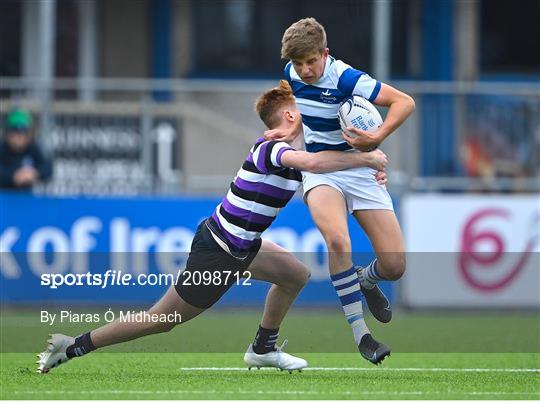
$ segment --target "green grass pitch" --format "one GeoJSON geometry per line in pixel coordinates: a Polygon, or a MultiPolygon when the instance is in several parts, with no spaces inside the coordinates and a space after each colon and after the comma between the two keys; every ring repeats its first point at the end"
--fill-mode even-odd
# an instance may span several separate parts
{"type": "Polygon", "coordinates": [[[310,369],[290,374],[272,369],[247,371],[242,360],[243,353],[256,331],[260,313],[253,311],[218,310],[210,312],[165,334],[156,335],[100,351],[71,361],[46,375],[35,374],[35,354],[44,347],[47,332],[63,332],[73,335],[93,327],[86,324],[73,324],[49,327],[40,323],[35,312],[3,312],[1,316],[0,396],[4,399],[540,399],[539,318],[533,314],[412,314],[398,313],[392,323],[385,325],[368,322],[374,333],[392,347],[393,353],[381,366],[376,367],[362,359],[354,349],[350,330],[338,312],[323,310],[293,311],[282,326],[280,339],[289,338],[288,351],[308,359],[310,369]],[[498,337],[493,331],[502,329],[505,333],[498,337]]]}

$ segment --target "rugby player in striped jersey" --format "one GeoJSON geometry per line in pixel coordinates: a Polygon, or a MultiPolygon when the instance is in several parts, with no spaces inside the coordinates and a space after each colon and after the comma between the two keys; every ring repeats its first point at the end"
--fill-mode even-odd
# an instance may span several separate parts
{"type": "Polygon", "coordinates": [[[236,281],[237,276],[225,274],[231,272],[242,274],[247,270],[252,278],[273,283],[267,295],[261,322],[254,340],[243,357],[248,367],[272,367],[292,371],[308,367],[305,360],[286,353],[276,345],[280,325],[291,305],[309,278],[309,269],[288,251],[270,241],[261,238],[262,233],[270,226],[279,212],[293,196],[302,182],[301,171],[326,172],[360,166],[370,166],[376,170],[376,179],[381,186],[386,183],[385,167],[388,159],[380,150],[368,153],[352,152],[347,154],[331,151],[314,154],[296,150],[293,145],[303,131],[297,122],[302,117],[296,106],[291,88],[286,81],[281,81],[279,86],[263,94],[256,103],[256,109],[264,123],[270,128],[283,128],[298,127],[296,134],[289,143],[257,139],[233,181],[227,194],[211,216],[198,226],[186,265],[186,271],[200,274],[209,271],[216,280],[209,284],[179,281],[150,309],[131,320],[115,321],[74,338],[61,334],[52,335],[46,350],[38,355],[38,372],[45,373],[70,359],[84,355],[96,349],[152,334],[170,331],[180,322],[174,320],[162,322],[142,319],[148,316],[182,316],[181,322],[186,322],[212,306],[236,281]]]}
{"type": "MultiPolygon", "coordinates": [[[[391,304],[377,284],[382,280],[396,281],[403,275],[405,268],[404,244],[399,224],[393,209],[392,200],[385,186],[377,185],[370,167],[358,167],[327,173],[305,171],[303,175],[304,198],[309,207],[313,219],[325,240],[329,251],[329,269],[332,282],[343,306],[343,310],[352,330],[354,338],[362,357],[377,365],[391,352],[389,348],[373,338],[364,320],[361,299],[361,292],[365,297],[369,310],[378,321],[386,323],[392,319],[391,304]],[[372,244],[376,257],[365,267],[353,266],[352,249],[349,233],[347,213],[352,215],[364,231],[372,244]]],[[[365,150],[376,148],[405,121],[415,108],[415,101],[408,95],[331,56],[327,44],[326,33],[323,26],[313,18],[304,18],[292,24],[283,34],[281,54],[283,59],[289,60],[284,69],[284,76],[291,85],[302,119],[306,151],[314,153],[329,150],[341,151],[345,155],[354,149],[365,150]],[[352,127],[347,127],[357,135],[351,138],[342,133],[338,118],[338,110],[341,102],[353,95],[361,96],[375,104],[389,108],[383,123],[374,133],[352,127]]],[[[288,129],[279,128],[266,131],[265,138],[274,140],[287,141],[295,136],[296,126],[288,129]]]]}

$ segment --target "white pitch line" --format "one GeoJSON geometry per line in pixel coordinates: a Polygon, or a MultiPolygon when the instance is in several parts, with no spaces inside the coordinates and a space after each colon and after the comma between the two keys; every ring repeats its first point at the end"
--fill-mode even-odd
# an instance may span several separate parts
{"type": "Polygon", "coordinates": [[[210,394],[229,395],[324,395],[328,394],[335,395],[353,396],[357,395],[368,396],[384,395],[401,396],[418,396],[441,395],[447,396],[460,395],[472,396],[491,395],[540,395],[540,392],[515,392],[493,391],[467,392],[449,390],[446,392],[403,391],[313,391],[291,390],[255,390],[251,391],[247,390],[124,390],[113,389],[109,390],[18,390],[13,393],[20,395],[31,395],[35,394],[48,395],[64,394],[73,395],[107,394],[122,395],[172,395],[179,394],[206,395],[210,394]]]}
{"type": "MultiPolygon", "coordinates": [[[[520,372],[530,372],[535,373],[540,372],[540,369],[536,368],[370,368],[358,367],[354,368],[348,367],[309,367],[301,370],[312,371],[375,371],[379,372],[390,371],[396,371],[400,372],[404,371],[415,372],[427,371],[438,372],[507,372],[511,373],[520,372]]],[[[247,371],[247,367],[181,367],[180,371],[247,371]]],[[[260,370],[276,370],[276,368],[264,367],[260,370]]],[[[253,371],[256,368],[252,368],[253,371]]]]}

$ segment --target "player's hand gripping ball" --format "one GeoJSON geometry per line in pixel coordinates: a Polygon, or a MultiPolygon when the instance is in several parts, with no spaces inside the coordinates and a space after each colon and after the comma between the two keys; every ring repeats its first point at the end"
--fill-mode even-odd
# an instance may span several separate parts
{"type": "Polygon", "coordinates": [[[340,105],[338,113],[339,120],[342,131],[349,137],[352,138],[358,137],[356,133],[347,130],[347,127],[355,127],[368,132],[374,132],[383,124],[383,119],[377,110],[369,101],[362,97],[358,96],[352,96],[345,99],[340,105]]]}

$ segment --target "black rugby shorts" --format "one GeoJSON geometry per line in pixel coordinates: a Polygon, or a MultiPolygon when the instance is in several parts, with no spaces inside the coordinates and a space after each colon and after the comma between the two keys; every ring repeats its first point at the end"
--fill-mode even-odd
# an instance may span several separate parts
{"type": "Polygon", "coordinates": [[[217,302],[233,284],[244,282],[242,275],[256,256],[261,244],[260,238],[258,245],[242,258],[235,258],[221,248],[212,235],[205,219],[198,227],[192,243],[185,270],[178,278],[175,288],[180,297],[188,303],[196,307],[207,309],[217,302]],[[212,277],[211,283],[202,279],[212,277]]]}

